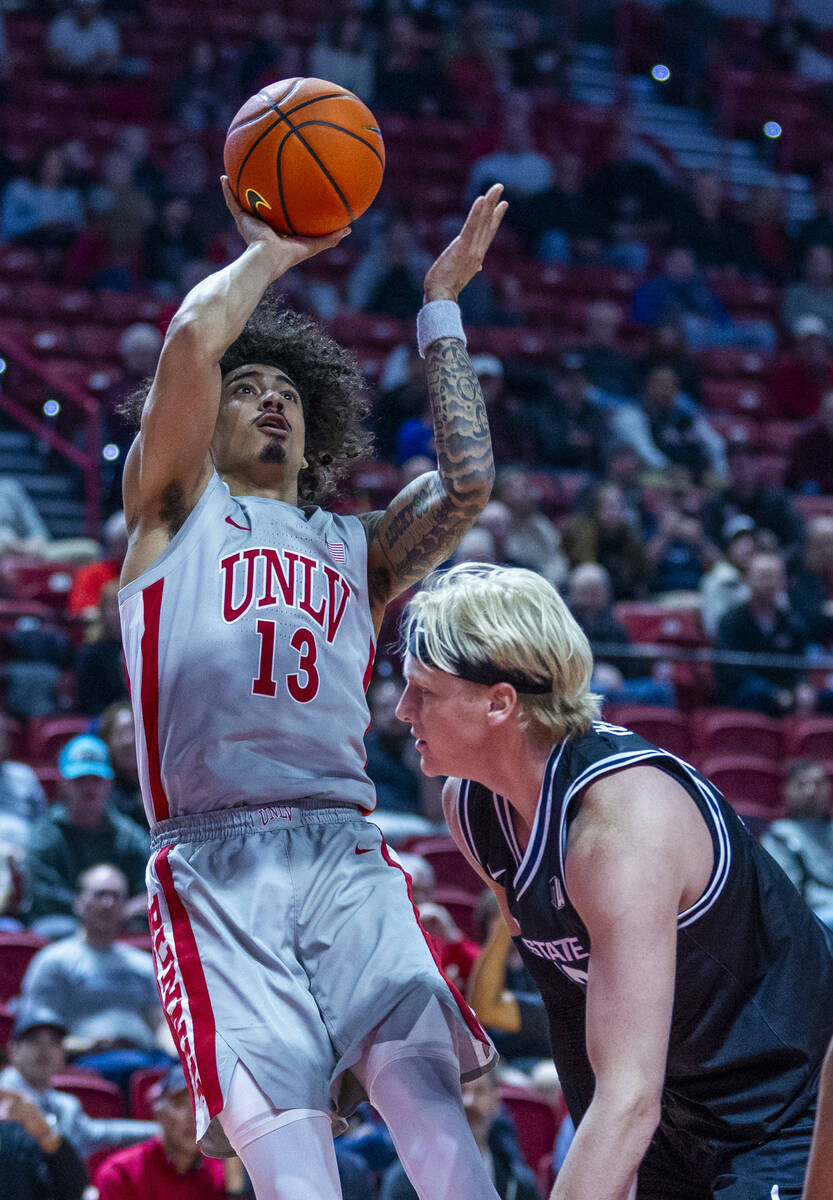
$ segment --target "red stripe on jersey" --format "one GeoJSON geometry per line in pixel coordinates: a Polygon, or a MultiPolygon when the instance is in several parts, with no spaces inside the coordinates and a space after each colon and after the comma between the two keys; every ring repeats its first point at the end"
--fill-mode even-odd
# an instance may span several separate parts
{"type": "MultiPolygon", "coordinates": [[[[217,1071],[215,1038],[216,1034],[215,1020],[202,965],[191,923],[184,905],[176,890],[168,857],[173,847],[168,845],[157,854],[153,865],[162,890],[171,920],[176,960],[190,1011],[193,1031],[193,1057],[204,1099],[211,1119],[222,1110],[224,1102],[217,1071]]],[[[185,1059],[188,1047],[183,1048],[181,1035],[167,1011],[166,1016],[175,1044],[179,1051],[192,1100],[194,1100],[191,1070],[185,1059]]]]}
{"type": "Polygon", "coordinates": [[[143,590],[142,595],[143,602],[144,630],[141,641],[142,674],[141,685],[141,709],[147,752],[149,779],[153,809],[156,821],[167,819],[170,815],[168,801],[161,778],[161,765],[159,745],[159,634],[161,606],[164,580],[160,579],[143,590]]]}
{"type": "Polygon", "coordinates": [[[441,963],[430,936],[422,925],[417,908],[413,900],[410,877],[401,865],[393,859],[383,836],[381,846],[381,853],[386,863],[390,866],[401,871],[405,878],[407,887],[408,898],[411,904],[415,918],[438,970],[449,989],[469,1029],[478,1040],[488,1045],[490,1040],[480,1025],[472,1011],[457,988],[444,972],[441,963]]]}
{"type": "MultiPolygon", "coordinates": [[[[369,657],[363,679],[363,689],[366,694],[372,675],[376,649],[372,636],[369,642],[369,657]]],[[[374,810],[372,809],[359,808],[363,816],[368,816],[374,810]]],[[[365,729],[365,736],[371,726],[372,720],[365,729]]],[[[367,756],[363,765],[366,770],[367,764],[367,756]]]]}

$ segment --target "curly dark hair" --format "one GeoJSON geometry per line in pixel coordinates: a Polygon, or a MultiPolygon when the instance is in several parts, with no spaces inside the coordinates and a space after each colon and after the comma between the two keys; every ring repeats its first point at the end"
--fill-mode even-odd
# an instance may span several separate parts
{"type": "MultiPolygon", "coordinates": [[[[370,409],[366,385],[355,356],[333,340],[315,320],[286,306],[280,298],[267,293],[253,312],[240,335],[226,351],[219,363],[223,376],[246,363],[262,363],[282,367],[297,386],[302,400],[306,430],[304,454],[309,465],[300,472],[298,483],[299,503],[318,504],[337,492],[337,486],[352,461],[372,455],[374,438],[364,423],[370,409]]],[[[145,380],[117,410],[138,430],[142,411],[152,380],[145,380]]]]}

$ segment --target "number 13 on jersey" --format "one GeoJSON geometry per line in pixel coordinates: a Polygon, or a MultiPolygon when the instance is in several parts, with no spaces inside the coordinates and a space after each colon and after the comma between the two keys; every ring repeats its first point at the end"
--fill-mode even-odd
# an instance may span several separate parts
{"type": "MultiPolygon", "coordinates": [[[[298,627],[289,640],[289,645],[297,655],[296,670],[285,675],[284,680],[289,695],[299,703],[308,703],[318,694],[320,680],[316,666],[317,656],[317,646],[314,634],[308,628],[298,627]]],[[[274,620],[257,619],[256,630],[260,640],[260,648],[258,673],[252,683],[252,695],[275,697],[278,689],[275,658],[277,624],[274,620]]]]}

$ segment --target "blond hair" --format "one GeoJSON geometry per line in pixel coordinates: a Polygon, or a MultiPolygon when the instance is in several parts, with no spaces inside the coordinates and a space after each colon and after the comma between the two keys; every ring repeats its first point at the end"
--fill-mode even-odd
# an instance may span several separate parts
{"type": "Polygon", "coordinates": [[[424,664],[466,678],[459,664],[493,668],[537,682],[551,681],[551,689],[540,695],[516,688],[526,728],[553,738],[585,732],[600,713],[600,697],[589,691],[593,667],[592,653],[586,637],[555,588],[531,570],[465,563],[443,572],[433,572],[409,604],[403,624],[402,647],[413,651],[424,664]]]}

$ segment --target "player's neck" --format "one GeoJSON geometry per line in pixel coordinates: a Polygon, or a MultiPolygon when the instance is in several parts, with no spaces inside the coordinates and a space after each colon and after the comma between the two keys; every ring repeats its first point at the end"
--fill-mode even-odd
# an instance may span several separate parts
{"type": "Polygon", "coordinates": [[[518,815],[519,832],[527,831],[527,836],[533,825],[546,766],[552,747],[550,743],[538,740],[519,730],[511,737],[511,742],[494,755],[492,777],[488,785],[492,791],[502,796],[507,800],[518,815]]]}
{"type": "Polygon", "coordinates": [[[282,479],[265,474],[261,477],[256,473],[245,475],[225,471],[221,477],[228,487],[231,496],[254,496],[281,501],[294,506],[298,506],[298,492],[297,479],[282,479]]]}

